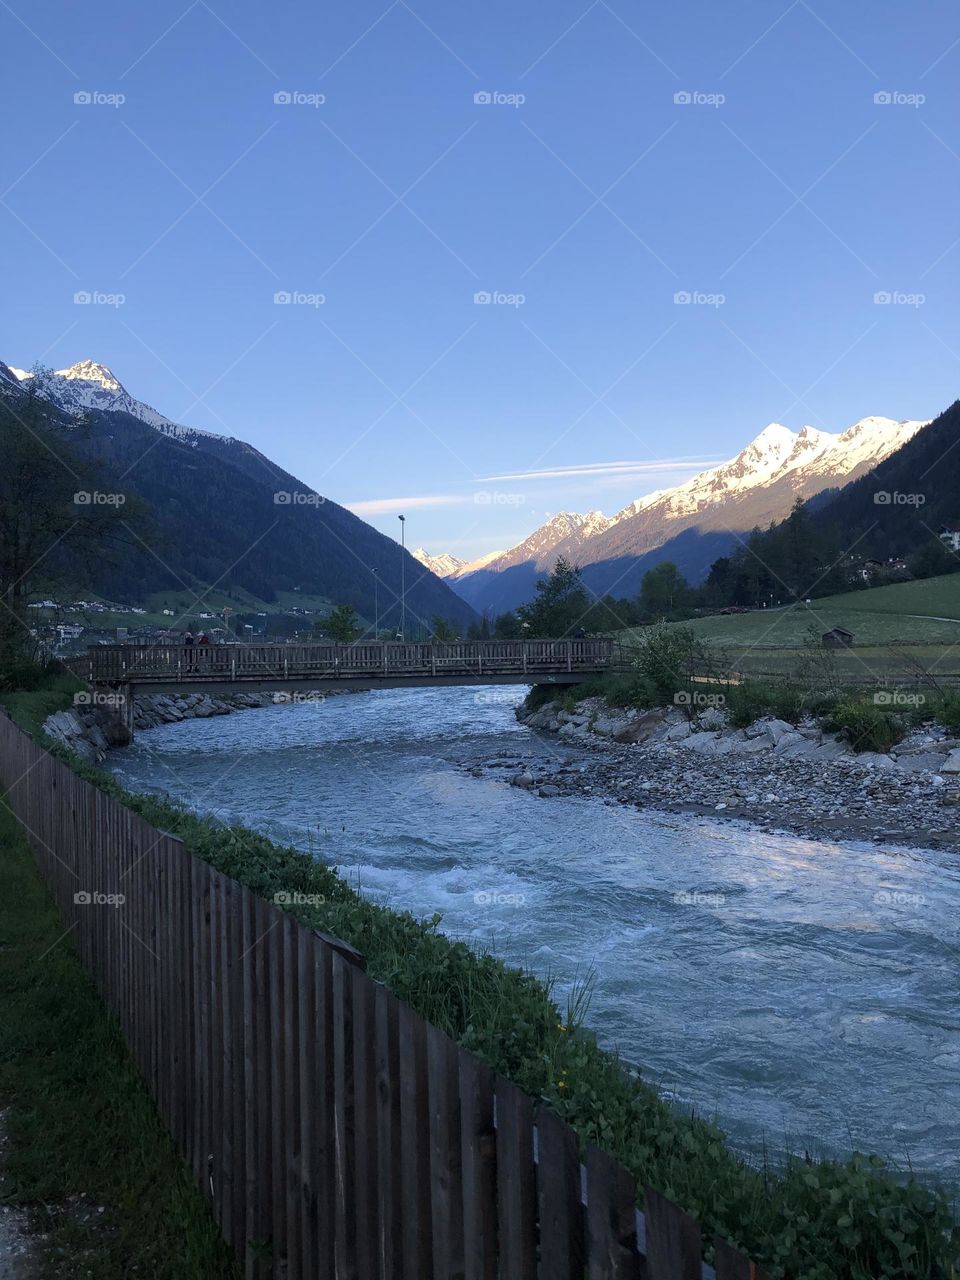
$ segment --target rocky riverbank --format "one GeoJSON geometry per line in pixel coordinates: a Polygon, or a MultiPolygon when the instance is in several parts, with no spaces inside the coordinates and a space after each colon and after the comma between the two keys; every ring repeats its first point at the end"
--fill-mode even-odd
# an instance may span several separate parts
{"type": "MultiPolygon", "coordinates": [[[[133,723],[135,732],[166,724],[196,718],[207,718],[294,700],[322,700],[326,694],[239,693],[222,695],[195,692],[180,694],[160,694],[137,697],[134,702],[133,723]]],[[[110,694],[100,703],[95,694],[81,694],[72,709],[57,712],[44,722],[43,731],[50,738],[93,763],[101,763],[110,748],[129,745],[130,737],[115,706],[109,704],[110,694]]]]}
{"type": "Polygon", "coordinates": [[[923,725],[887,754],[855,753],[838,736],[826,733],[812,720],[795,725],[767,717],[742,730],[729,728],[722,713],[712,708],[691,719],[681,708],[613,711],[602,699],[587,699],[568,712],[555,702],[530,713],[521,706],[517,716],[530,726],[595,750],[595,758],[585,763],[530,764],[520,755],[491,757],[475,772],[490,773],[540,796],[586,795],[604,798],[607,803],[741,819],[769,829],[785,829],[814,839],[843,838],[960,849],[960,741],[936,724],[923,725]]]}

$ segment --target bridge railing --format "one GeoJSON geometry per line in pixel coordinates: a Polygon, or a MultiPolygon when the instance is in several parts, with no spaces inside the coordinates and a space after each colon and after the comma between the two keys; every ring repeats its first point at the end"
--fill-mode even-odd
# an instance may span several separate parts
{"type": "Polygon", "coordinates": [[[129,644],[98,646],[67,664],[74,673],[91,683],[184,682],[203,680],[293,680],[420,676],[477,676],[597,672],[619,664],[620,644],[609,639],[573,638],[503,641],[411,642],[376,642],[296,644],[150,645],[129,644]]]}

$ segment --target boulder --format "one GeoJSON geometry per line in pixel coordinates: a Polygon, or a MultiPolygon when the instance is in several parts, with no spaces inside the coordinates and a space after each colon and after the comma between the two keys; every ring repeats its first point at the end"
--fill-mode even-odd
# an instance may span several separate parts
{"type": "MultiPolygon", "coordinates": [[[[645,742],[664,724],[665,714],[661,709],[642,713],[632,718],[612,736],[614,740],[621,743],[636,744],[645,742]]],[[[686,734],[689,734],[689,726],[685,725],[686,734]]],[[[668,738],[673,729],[668,731],[668,738]]],[[[681,726],[673,726],[674,729],[681,726]]]]}
{"type": "Polygon", "coordinates": [[[896,757],[897,768],[911,773],[939,773],[945,764],[947,758],[941,753],[932,751],[928,752],[914,752],[896,757]]]}
{"type": "Polygon", "coordinates": [[[798,736],[794,726],[782,720],[777,719],[773,719],[768,721],[763,722],[766,734],[775,748],[783,738],[788,735],[793,735],[798,736]]]}
{"type": "Polygon", "coordinates": [[[947,757],[942,766],[940,772],[944,774],[960,774],[960,748],[954,748],[947,757]]]}

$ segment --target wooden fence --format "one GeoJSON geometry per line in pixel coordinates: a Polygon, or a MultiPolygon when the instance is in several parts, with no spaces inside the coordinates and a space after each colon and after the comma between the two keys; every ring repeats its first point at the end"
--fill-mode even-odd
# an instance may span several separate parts
{"type": "Polygon", "coordinates": [[[715,1270],[702,1264],[699,1224],[649,1187],[638,1213],[636,1188],[627,1171],[594,1146],[581,1151],[577,1136],[556,1114],[518,1090],[367,976],[362,957],[346,944],[317,933],[189,853],[178,839],[161,832],[68,769],[0,714],[0,783],[27,836],[74,944],[121,1028],[159,1110],[247,1277],[295,1280],[643,1280],[758,1280],[756,1266],[718,1239],[715,1270]]]}

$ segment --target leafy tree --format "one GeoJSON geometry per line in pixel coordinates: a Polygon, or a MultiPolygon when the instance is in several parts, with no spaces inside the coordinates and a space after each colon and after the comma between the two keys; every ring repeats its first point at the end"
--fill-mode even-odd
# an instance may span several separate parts
{"type": "Polygon", "coordinates": [[[670,561],[663,561],[645,573],[642,583],[639,601],[640,612],[646,617],[650,618],[671,616],[688,602],[690,597],[690,590],[686,581],[675,564],[670,561]]]}
{"type": "Polygon", "coordinates": [[[431,620],[431,627],[433,636],[437,641],[447,643],[459,640],[459,635],[455,627],[446,619],[439,615],[434,615],[431,620]]]}
{"type": "Polygon", "coordinates": [[[517,613],[525,634],[535,637],[562,638],[579,627],[589,608],[587,592],[583,586],[579,567],[571,565],[561,557],[548,577],[537,580],[535,600],[518,607],[517,613]]]}
{"type": "Polygon", "coordinates": [[[932,538],[921,545],[908,559],[908,568],[915,578],[924,578],[957,572],[960,568],[960,557],[946,546],[940,538],[932,538]]]}
{"type": "Polygon", "coordinates": [[[326,619],[324,626],[327,634],[336,642],[348,644],[353,642],[359,634],[360,628],[356,612],[351,605],[336,605],[326,619]]]}
{"type": "Polygon", "coordinates": [[[520,620],[515,612],[511,611],[497,616],[494,623],[494,637],[498,639],[517,639],[521,637],[522,631],[520,620]]]}

